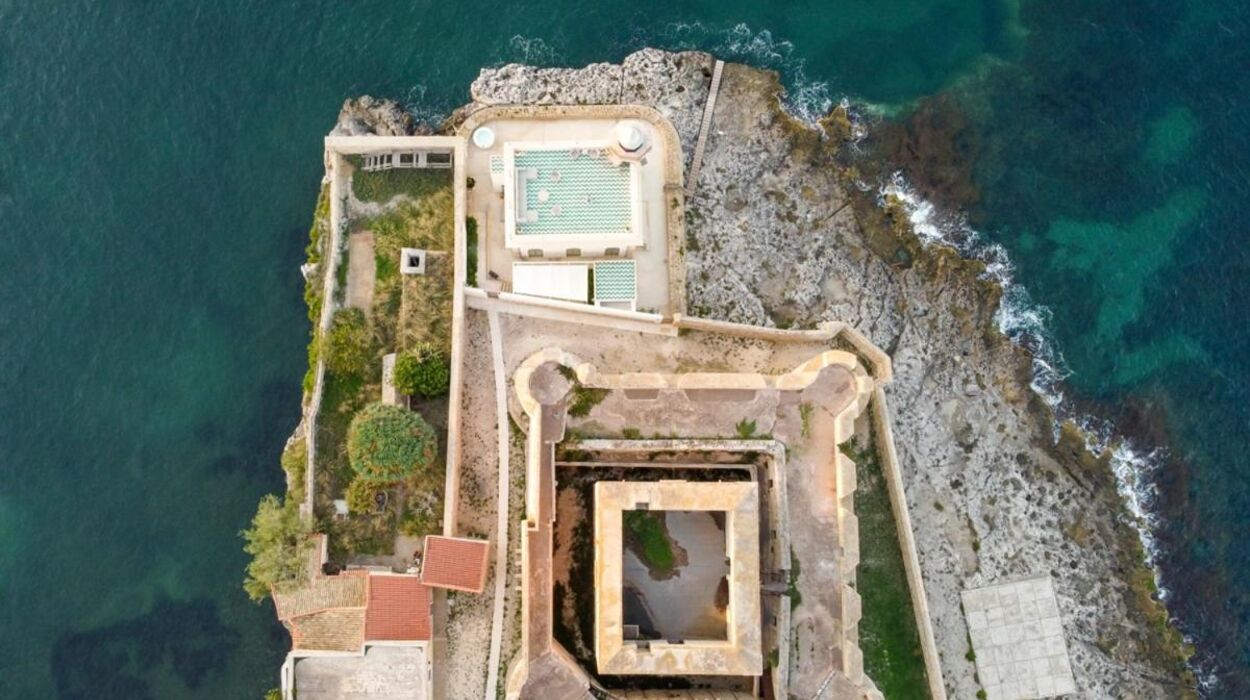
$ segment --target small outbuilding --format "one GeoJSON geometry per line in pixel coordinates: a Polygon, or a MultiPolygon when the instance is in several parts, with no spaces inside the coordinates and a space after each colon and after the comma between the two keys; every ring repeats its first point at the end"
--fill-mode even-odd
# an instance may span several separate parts
{"type": "Polygon", "coordinates": [[[489,541],[456,537],[426,536],[421,575],[422,582],[425,586],[477,593],[484,591],[489,564],[489,541]]]}

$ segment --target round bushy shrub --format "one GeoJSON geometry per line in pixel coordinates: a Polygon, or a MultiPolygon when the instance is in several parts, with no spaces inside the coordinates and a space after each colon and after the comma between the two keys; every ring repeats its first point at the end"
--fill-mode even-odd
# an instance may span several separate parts
{"type": "Polygon", "coordinates": [[[397,389],[405,394],[427,397],[441,396],[448,392],[450,381],[450,367],[445,355],[429,344],[423,344],[397,357],[394,373],[394,382],[397,389]]]}
{"type": "Polygon", "coordinates": [[[350,463],[359,478],[374,483],[394,483],[405,479],[417,470],[426,468],[433,463],[437,453],[437,439],[434,431],[419,414],[400,407],[379,403],[374,403],[367,406],[353,418],[348,434],[347,446],[350,463]]]}
{"type": "Polygon", "coordinates": [[[378,493],[385,489],[386,485],[359,477],[352,480],[346,491],[345,496],[349,512],[353,514],[361,514],[372,513],[378,510],[377,504],[378,493]]]}
{"type": "Polygon", "coordinates": [[[360,309],[348,308],[335,312],[326,342],[326,362],[328,370],[339,375],[363,375],[374,357],[372,336],[366,317],[360,309]]]}

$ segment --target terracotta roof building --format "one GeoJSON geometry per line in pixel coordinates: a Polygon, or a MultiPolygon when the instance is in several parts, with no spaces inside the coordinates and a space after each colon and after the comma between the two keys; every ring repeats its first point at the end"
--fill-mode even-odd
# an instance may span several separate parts
{"type": "Polygon", "coordinates": [[[422,642],[431,640],[430,591],[416,576],[350,571],[334,576],[315,575],[306,586],[294,591],[274,594],[278,617],[291,632],[293,650],[308,650],[359,652],[366,643],[376,641],[401,641],[422,642]]]}
{"type": "Polygon", "coordinates": [[[478,593],[484,589],[489,565],[489,542],[485,540],[452,537],[426,536],[421,578],[424,584],[428,586],[478,593]]]}
{"type": "Polygon", "coordinates": [[[374,574],[369,577],[368,599],[366,608],[364,631],[366,641],[427,641],[431,640],[430,589],[424,585],[415,576],[374,574]]]}

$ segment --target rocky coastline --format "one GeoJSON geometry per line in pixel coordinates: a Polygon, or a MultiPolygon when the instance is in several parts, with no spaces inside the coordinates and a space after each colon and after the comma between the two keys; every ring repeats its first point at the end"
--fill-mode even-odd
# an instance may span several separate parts
{"type": "MultiPolygon", "coordinates": [[[[767,326],[808,327],[825,320],[850,322],[893,356],[895,379],[886,389],[946,687],[951,698],[973,698],[979,690],[958,595],[962,589],[1039,573],[1052,573],[1067,628],[1069,649],[1078,684],[1086,697],[1173,698],[1195,695],[1182,644],[1153,592],[1153,580],[1105,455],[1090,455],[1077,428],[1065,425],[1056,444],[1052,409],[1031,389],[1032,357],[1001,334],[994,320],[1003,290],[984,276],[985,264],[963,258],[951,248],[925,244],[916,234],[901,203],[856,186],[864,177],[843,157],[851,123],[841,107],[815,126],[795,120],[782,106],[783,89],[775,72],[727,64],[698,189],[687,201],[686,260],[689,314],[767,326]]],[[[471,89],[472,102],[454,113],[443,128],[451,129],[476,110],[491,104],[567,104],[636,103],[655,107],[675,124],[689,166],[712,70],[713,57],[699,52],[669,53],[646,48],[615,64],[599,63],[580,69],[544,69],[515,65],[483,70],[471,89]]],[[[411,133],[420,128],[396,103],[366,97],[346,102],[334,133],[411,133]]]]}

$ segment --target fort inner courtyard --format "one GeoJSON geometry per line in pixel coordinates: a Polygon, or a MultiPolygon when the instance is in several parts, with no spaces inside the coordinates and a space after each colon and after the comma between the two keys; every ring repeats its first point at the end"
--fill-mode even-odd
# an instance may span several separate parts
{"type": "Polygon", "coordinates": [[[625,544],[622,563],[623,583],[622,613],[626,639],[682,641],[727,639],[726,617],[730,568],[726,553],[725,511],[669,511],[637,510],[622,512],[625,544]]]}

